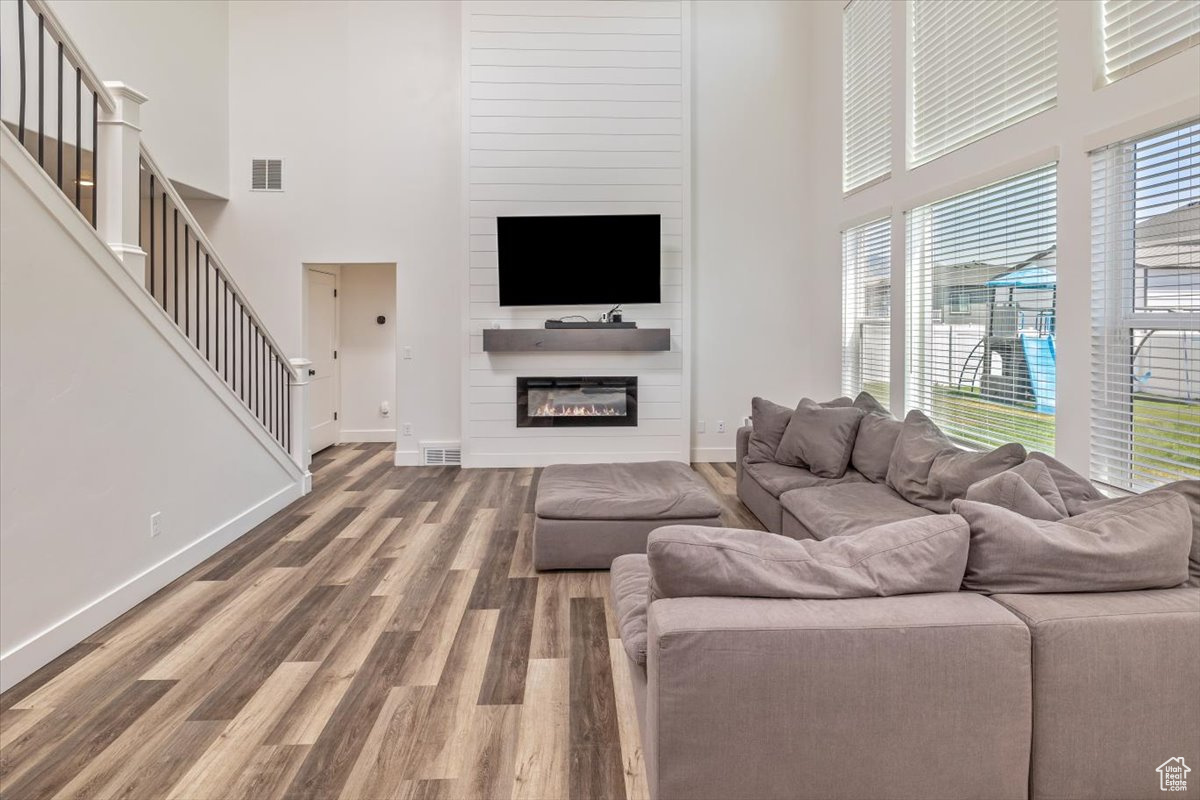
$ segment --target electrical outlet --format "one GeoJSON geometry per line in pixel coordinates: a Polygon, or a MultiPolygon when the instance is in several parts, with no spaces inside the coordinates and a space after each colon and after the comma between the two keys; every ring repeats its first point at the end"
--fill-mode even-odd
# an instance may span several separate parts
{"type": "Polygon", "coordinates": [[[404,360],[411,360],[413,357],[412,346],[404,346],[402,349],[402,356],[404,360]]]}
{"type": "Polygon", "coordinates": [[[156,538],[162,533],[161,522],[161,512],[155,512],[150,517],[150,534],[151,538],[156,538]]]}
{"type": "Polygon", "coordinates": [[[383,401],[380,405],[380,415],[385,418],[390,417],[391,412],[389,403],[387,401],[383,401]]]}
{"type": "Polygon", "coordinates": [[[706,424],[704,420],[697,420],[696,431],[698,433],[706,433],[706,424]]]}
{"type": "Polygon", "coordinates": [[[717,432],[721,434],[726,433],[726,425],[724,420],[718,420],[717,425],[717,432]]]}
{"type": "Polygon", "coordinates": [[[408,422],[402,423],[402,435],[407,436],[411,436],[413,432],[412,429],[412,424],[408,422]]]}

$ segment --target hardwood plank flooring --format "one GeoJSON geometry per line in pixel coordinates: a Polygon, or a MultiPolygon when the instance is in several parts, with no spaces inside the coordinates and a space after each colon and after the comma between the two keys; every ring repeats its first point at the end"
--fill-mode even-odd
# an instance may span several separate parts
{"type": "MultiPolygon", "coordinates": [[[[647,798],[647,787],[631,684],[611,609],[607,571],[536,573],[532,568],[533,503],[541,470],[393,467],[389,444],[332,447],[313,458],[314,490],[0,696],[0,794],[4,799],[87,798],[258,800],[301,798],[368,800],[647,798]]],[[[695,465],[718,495],[730,526],[761,528],[735,496],[732,465],[695,465]]]]}

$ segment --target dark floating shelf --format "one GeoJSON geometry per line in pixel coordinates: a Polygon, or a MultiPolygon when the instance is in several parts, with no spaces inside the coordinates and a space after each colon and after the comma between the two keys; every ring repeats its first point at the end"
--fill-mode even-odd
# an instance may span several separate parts
{"type": "Polygon", "coordinates": [[[623,329],[483,329],[483,351],[488,352],[530,352],[607,351],[634,352],[670,351],[671,347],[670,328],[627,328],[623,329]]]}

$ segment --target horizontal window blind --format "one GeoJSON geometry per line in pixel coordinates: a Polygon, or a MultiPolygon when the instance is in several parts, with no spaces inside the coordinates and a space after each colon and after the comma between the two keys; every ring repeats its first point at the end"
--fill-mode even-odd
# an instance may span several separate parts
{"type": "Polygon", "coordinates": [[[890,174],[891,152],[891,61],[890,32],[891,4],[889,0],[853,0],[843,11],[843,189],[850,191],[886,177],[890,174]]]}
{"type": "Polygon", "coordinates": [[[891,223],[888,217],[844,231],[842,235],[843,261],[843,318],[842,387],[845,394],[853,396],[862,391],[869,391],[884,407],[889,406],[890,369],[891,223]]]}
{"type": "Polygon", "coordinates": [[[1196,0],[1103,0],[1103,27],[1105,70],[1107,81],[1115,81],[1154,63],[1200,43],[1200,2],[1196,0]]]}
{"type": "Polygon", "coordinates": [[[1034,449],[1053,453],[1056,383],[1055,354],[1056,266],[1056,165],[1049,165],[1013,178],[918,208],[908,213],[907,304],[907,406],[924,411],[949,435],[969,445],[991,448],[1014,440],[1034,449]]]}
{"type": "Polygon", "coordinates": [[[1092,303],[1092,389],[1091,456],[1093,477],[1106,484],[1137,491],[1174,480],[1200,478],[1200,120],[1177,129],[1108,147],[1093,154],[1092,303]]]}
{"type": "Polygon", "coordinates": [[[911,111],[909,154],[911,164],[919,165],[1054,106],[1057,89],[1057,50],[1056,3],[1032,0],[911,0],[911,111]]]}

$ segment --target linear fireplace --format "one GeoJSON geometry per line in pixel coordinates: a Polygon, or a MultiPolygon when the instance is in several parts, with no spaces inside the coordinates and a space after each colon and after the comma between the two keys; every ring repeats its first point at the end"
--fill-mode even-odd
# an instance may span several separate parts
{"type": "Polygon", "coordinates": [[[517,427],[637,426],[637,376],[613,377],[517,377],[517,427]]]}

